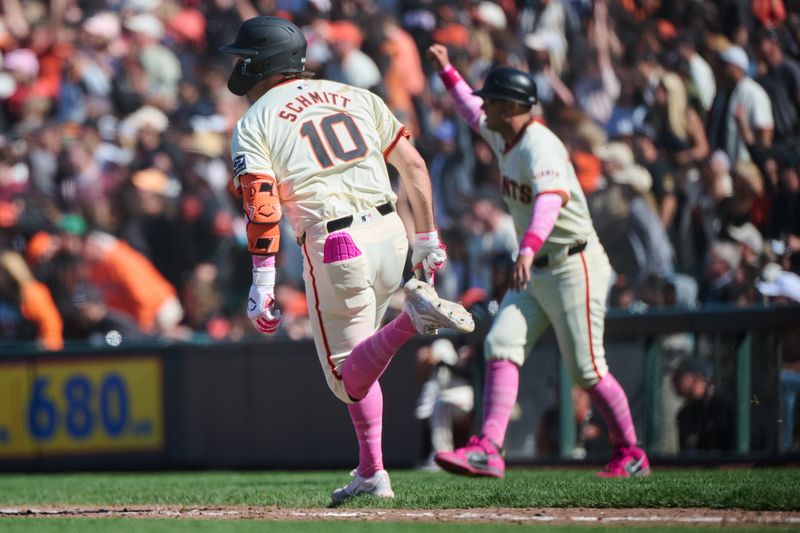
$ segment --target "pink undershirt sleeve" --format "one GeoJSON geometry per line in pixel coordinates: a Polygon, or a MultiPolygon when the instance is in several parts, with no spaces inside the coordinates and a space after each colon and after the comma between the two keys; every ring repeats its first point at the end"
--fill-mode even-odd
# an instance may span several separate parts
{"type": "Polygon", "coordinates": [[[479,132],[479,127],[480,119],[483,114],[481,108],[483,104],[483,100],[479,97],[473,95],[472,90],[468,83],[464,80],[458,71],[449,63],[439,74],[444,85],[455,101],[458,112],[475,132],[479,132]]]}
{"type": "Polygon", "coordinates": [[[562,203],[562,198],[560,194],[556,193],[544,193],[537,196],[534,204],[531,222],[521,241],[519,254],[533,256],[540,250],[545,241],[552,231],[558,216],[562,203]]]}

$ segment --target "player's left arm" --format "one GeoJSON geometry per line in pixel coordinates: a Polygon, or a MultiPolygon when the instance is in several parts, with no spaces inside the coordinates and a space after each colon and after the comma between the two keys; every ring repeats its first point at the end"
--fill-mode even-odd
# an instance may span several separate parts
{"type": "Polygon", "coordinates": [[[243,206],[247,220],[247,235],[248,249],[253,257],[253,279],[248,297],[247,314],[258,331],[270,335],[276,333],[280,322],[280,312],[274,309],[274,291],[276,275],[275,259],[280,243],[280,233],[279,222],[282,215],[276,180],[268,175],[246,173],[237,177],[241,187],[243,206]]]}
{"type": "Polygon", "coordinates": [[[387,155],[387,162],[393,165],[398,171],[402,184],[410,203],[416,230],[415,240],[412,255],[412,265],[416,274],[425,278],[429,283],[433,282],[434,275],[443,265],[446,259],[445,247],[440,241],[435,225],[432,202],[432,190],[429,176],[425,162],[419,153],[405,137],[401,137],[393,149],[387,155]]]}
{"type": "Polygon", "coordinates": [[[248,248],[251,254],[262,256],[274,255],[278,252],[280,241],[279,221],[282,215],[276,180],[273,176],[247,173],[239,176],[241,187],[243,207],[247,218],[247,234],[248,248]]]}
{"type": "Polygon", "coordinates": [[[257,330],[266,334],[273,334],[277,331],[281,315],[274,307],[274,291],[276,275],[275,258],[280,246],[280,231],[279,224],[282,214],[277,181],[274,176],[270,155],[260,133],[264,128],[252,117],[246,116],[237,123],[231,138],[232,167],[234,176],[232,187],[235,196],[241,199],[247,222],[246,231],[248,249],[252,255],[252,280],[247,303],[247,314],[257,330]]]}
{"type": "Polygon", "coordinates": [[[519,253],[512,274],[512,286],[518,291],[526,288],[531,276],[531,269],[534,257],[540,250],[554,228],[557,219],[562,205],[562,196],[556,192],[545,192],[538,195],[533,205],[533,211],[530,224],[528,228],[521,239],[519,253]]]}
{"type": "Polygon", "coordinates": [[[566,161],[561,161],[557,150],[549,150],[540,148],[531,152],[540,155],[532,157],[530,163],[532,182],[534,186],[535,199],[532,206],[531,222],[522,237],[519,248],[519,253],[512,274],[512,285],[517,291],[525,288],[530,280],[532,264],[535,256],[542,247],[554,228],[562,206],[569,200],[568,188],[565,183],[566,175],[568,170],[566,161]]]}

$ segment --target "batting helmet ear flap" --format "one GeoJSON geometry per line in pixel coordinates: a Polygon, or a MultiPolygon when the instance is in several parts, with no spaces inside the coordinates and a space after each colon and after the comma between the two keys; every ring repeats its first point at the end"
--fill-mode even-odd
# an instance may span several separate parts
{"type": "Polygon", "coordinates": [[[260,72],[251,70],[252,58],[244,58],[237,61],[227,83],[228,89],[234,94],[241,96],[246,94],[260,81],[264,79],[264,74],[260,72]]]}

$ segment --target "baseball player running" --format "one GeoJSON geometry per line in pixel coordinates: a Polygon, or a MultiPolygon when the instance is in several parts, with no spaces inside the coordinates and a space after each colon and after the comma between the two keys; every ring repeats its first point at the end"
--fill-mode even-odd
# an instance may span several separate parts
{"type": "Polygon", "coordinates": [[[281,18],[259,16],[242,22],[234,42],[221,50],[239,58],[227,83],[231,93],[247,96],[252,104],[234,128],[231,144],[235,187],[240,190],[247,219],[248,246],[253,258],[253,279],[246,310],[258,331],[275,334],[281,317],[274,307],[275,255],[279,248],[279,220],[286,215],[304,254],[304,280],[317,352],[329,387],[348,407],[359,442],[359,463],[351,483],[332,492],[335,505],[358,493],[393,498],[390,480],[382,465],[382,394],[378,380],[396,351],[413,336],[446,327],[469,333],[474,327],[472,317],[461,305],[440,299],[430,284],[414,278],[404,285],[406,300],[402,314],[379,330],[390,297],[399,286],[409,244],[404,227],[394,208],[396,197],[389,183],[386,162],[395,165],[410,199],[417,234],[411,260],[419,276],[430,282],[447,257],[434,228],[429,177],[423,160],[407,139],[408,134],[379,97],[367,91],[330,81],[313,80],[304,72],[306,41],[299,27],[281,18]]]}
{"type": "Polygon", "coordinates": [[[612,459],[598,475],[602,477],[647,476],[650,462],[643,450],[639,448],[626,394],[608,369],[604,354],[603,336],[606,295],[611,271],[609,261],[592,225],[586,202],[564,144],[545,126],[531,119],[530,108],[537,100],[536,84],[527,73],[508,67],[496,67],[488,73],[482,89],[473,92],[449,61],[447,50],[443,45],[433,45],[427,50],[444,84],[455,100],[460,114],[492,147],[498,158],[502,174],[502,194],[514,219],[517,232],[521,236],[520,249],[512,274],[513,290],[506,293],[485,342],[487,363],[482,434],[471,438],[467,446],[452,452],[439,452],[434,460],[444,469],[455,474],[503,477],[505,469],[502,448],[511,412],[518,393],[519,369],[538,338],[552,324],[560,350],[573,381],[587,391],[608,425],[614,450],[612,459]]]}

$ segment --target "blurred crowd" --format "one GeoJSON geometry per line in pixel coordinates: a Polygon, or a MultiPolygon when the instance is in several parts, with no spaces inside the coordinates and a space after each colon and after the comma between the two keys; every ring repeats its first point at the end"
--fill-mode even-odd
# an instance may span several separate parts
{"type": "MultiPolygon", "coordinates": [[[[540,103],[534,111],[567,145],[616,275],[608,296],[611,307],[632,308],[800,301],[800,4],[798,0],[249,0],[0,0],[0,338],[3,342],[36,340],[43,348],[58,349],[71,339],[118,346],[123,340],[148,337],[234,339],[255,333],[243,312],[251,271],[241,210],[230,194],[229,134],[248,104],[225,88],[233,60],[217,50],[234,39],[240,21],[260,14],[287,17],[303,29],[308,41],[307,68],[318,76],[366,88],[382,96],[409,130],[429,166],[438,225],[450,258],[436,282],[440,294],[490,316],[505,289],[518,241],[500,195],[501,181],[492,151],[460,119],[424,52],[432,42],[447,45],[454,64],[475,88],[492,65],[505,64],[530,71],[537,81],[540,103]]],[[[287,227],[278,261],[278,304],[283,313],[282,332],[294,339],[309,336],[300,253],[287,227]]],[[[401,189],[398,212],[408,213],[401,189]]]]}

